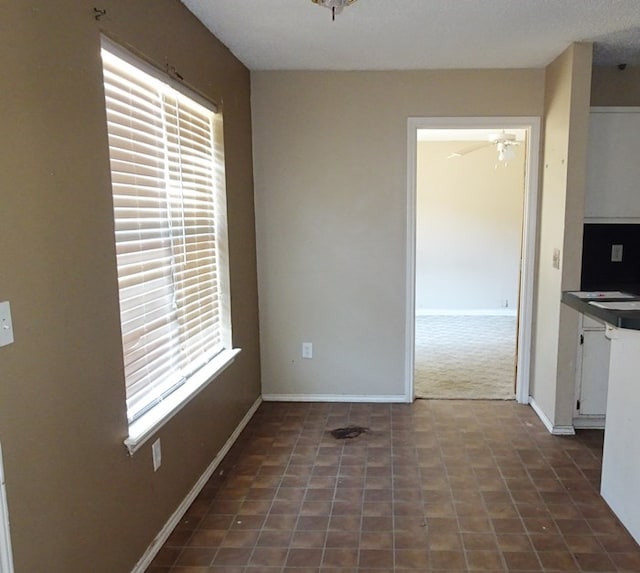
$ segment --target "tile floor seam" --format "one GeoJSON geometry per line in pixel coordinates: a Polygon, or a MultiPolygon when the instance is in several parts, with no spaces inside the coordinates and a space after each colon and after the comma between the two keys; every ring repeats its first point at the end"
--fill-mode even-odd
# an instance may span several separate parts
{"type": "MultiPolygon", "coordinates": [[[[528,531],[526,524],[520,511],[518,507],[517,501],[513,495],[511,488],[506,484],[509,495],[513,505],[515,507],[518,514],[518,518],[522,526],[530,545],[534,550],[536,560],[542,571],[544,571],[542,560],[540,559],[539,552],[535,549],[535,545],[533,541],[531,532],[528,531]]],[[[532,487],[536,483],[532,481],[529,471],[526,466],[522,462],[520,459],[520,463],[522,464],[527,476],[532,483],[532,487]]],[[[500,552],[503,554],[505,552],[500,552]]],[[[505,562],[506,564],[506,557],[505,562]]]]}
{"type": "MultiPolygon", "coordinates": [[[[283,473],[279,480],[278,485],[268,508],[265,514],[265,518],[262,525],[258,539],[264,531],[264,527],[267,520],[271,514],[271,511],[278,496],[283,480],[287,473],[286,471],[291,463],[291,457],[300,437],[300,433],[299,431],[295,441],[292,447],[291,453],[289,454],[287,464],[283,473]]],[[[252,561],[258,547],[257,540],[252,548],[246,564],[249,567],[252,561]]],[[[289,549],[284,561],[286,564],[289,554],[289,549]]],[[[298,520],[300,516],[300,512],[298,510],[298,520]]],[[[214,560],[210,566],[216,561],[214,560]]]]}
{"type": "Polygon", "coordinates": [[[391,516],[392,538],[392,567],[395,572],[396,567],[395,546],[396,517],[395,504],[395,477],[394,458],[395,460],[394,451],[394,438],[395,438],[393,429],[394,425],[394,411],[393,407],[390,407],[389,412],[390,421],[389,436],[390,440],[391,478],[391,516]]]}
{"type": "MultiPolygon", "coordinates": [[[[230,472],[224,479],[216,472],[182,520],[166,552],[149,573],[176,573],[185,565],[211,553],[210,567],[220,553],[221,543],[214,539],[229,539],[236,551],[224,555],[244,564],[228,570],[259,573],[261,567],[251,565],[267,517],[274,508],[296,519],[288,542],[282,537],[273,547],[282,547],[284,562],[264,571],[294,573],[296,563],[288,561],[314,470],[335,463],[328,517],[359,509],[358,521],[338,519],[335,524],[348,526],[355,553],[332,551],[331,560],[326,562],[330,521],[317,536],[300,536],[300,547],[317,547],[312,561],[321,560],[308,571],[327,573],[342,563],[341,573],[363,571],[368,564],[378,565],[375,553],[367,553],[366,562],[361,560],[365,513],[386,515],[385,494],[375,494],[367,498],[367,484],[390,490],[390,550],[388,571],[435,570],[435,566],[455,566],[443,552],[436,562],[430,534],[435,523],[442,523],[445,538],[449,527],[438,515],[448,516],[457,544],[461,571],[479,571],[471,567],[494,567],[496,571],[522,570],[523,564],[537,565],[538,573],[566,570],[604,573],[640,571],[640,550],[599,496],[592,467],[600,461],[601,433],[582,433],[574,438],[564,439],[549,436],[529,410],[514,404],[449,402],[413,405],[306,405],[286,404],[261,409],[220,466],[230,472]],[[335,420],[384,427],[388,435],[369,434],[361,440],[334,446],[326,433],[335,420]],[[235,523],[247,510],[264,517],[259,525],[247,524],[259,537],[230,535],[235,523]],[[276,480],[277,486],[260,494],[269,506],[249,504],[251,487],[268,487],[276,480]],[[510,525],[497,519],[515,519],[523,533],[499,533],[510,525]],[[219,510],[222,516],[233,509],[232,522],[222,530],[224,520],[211,520],[219,510]],[[215,526],[218,535],[194,539],[209,525],[215,526]],[[405,528],[413,532],[400,548],[398,533],[405,528]],[[424,557],[403,550],[407,547],[428,551],[424,557]],[[188,548],[202,549],[200,557],[197,551],[184,560],[188,548]],[[421,569],[415,560],[427,558],[428,567],[421,569]],[[421,511],[421,520],[412,511],[412,504],[421,511]],[[432,506],[433,516],[427,509],[430,499],[437,500],[432,506]],[[523,553],[517,546],[526,542],[529,548],[523,553]],[[358,502],[350,499],[351,493],[359,495],[358,502]],[[548,532],[536,532],[546,524],[548,532]],[[376,478],[387,474],[388,482],[376,478]],[[297,480],[293,474],[304,471],[297,480]]],[[[367,535],[365,543],[374,548],[377,535],[367,535]]],[[[329,480],[318,479],[314,485],[326,488],[329,480]]],[[[322,505],[310,505],[309,511],[323,511],[322,505]]],[[[370,520],[368,527],[385,521],[370,520]]],[[[348,539],[342,547],[353,548],[348,539]]],[[[210,573],[221,568],[212,565],[210,573]]]]}

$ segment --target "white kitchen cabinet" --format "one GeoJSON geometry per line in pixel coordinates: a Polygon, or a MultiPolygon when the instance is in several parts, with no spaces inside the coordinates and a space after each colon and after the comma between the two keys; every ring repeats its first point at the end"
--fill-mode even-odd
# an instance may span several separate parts
{"type": "Polygon", "coordinates": [[[620,219],[640,219],[640,162],[638,158],[638,149],[640,145],[640,107],[600,108],[591,108],[588,153],[586,190],[585,199],[585,220],[620,219]]]}
{"type": "Polygon", "coordinates": [[[607,410],[607,422],[604,439],[601,487],[601,493],[607,503],[636,541],[640,543],[640,487],[640,441],[635,437],[640,420],[640,384],[638,384],[638,373],[640,369],[640,331],[617,328],[607,325],[607,337],[611,340],[610,354],[609,387],[607,410]]]}
{"type": "Polygon", "coordinates": [[[577,357],[575,402],[573,423],[575,428],[604,428],[607,399],[609,371],[610,340],[605,337],[605,324],[580,314],[580,322],[577,357]]]}

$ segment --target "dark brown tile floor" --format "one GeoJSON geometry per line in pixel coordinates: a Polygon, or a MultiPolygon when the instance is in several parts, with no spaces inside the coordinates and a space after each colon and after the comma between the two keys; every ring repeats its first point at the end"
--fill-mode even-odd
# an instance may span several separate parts
{"type": "Polygon", "coordinates": [[[550,572],[640,572],[640,548],[613,515],[598,493],[603,432],[582,430],[576,437],[551,437],[530,408],[513,402],[463,401],[416,401],[413,405],[264,403],[155,559],[147,573],[348,573],[383,573],[406,570],[447,573],[550,572]],[[353,424],[369,427],[371,432],[350,440],[335,440],[328,431],[353,424]]]}

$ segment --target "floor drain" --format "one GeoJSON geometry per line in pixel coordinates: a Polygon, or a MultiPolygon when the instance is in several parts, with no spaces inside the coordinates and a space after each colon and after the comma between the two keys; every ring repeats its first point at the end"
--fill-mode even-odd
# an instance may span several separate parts
{"type": "Polygon", "coordinates": [[[336,439],[350,439],[355,438],[359,436],[364,433],[368,433],[370,429],[365,427],[359,426],[348,426],[343,428],[336,428],[330,432],[332,436],[336,439]]]}

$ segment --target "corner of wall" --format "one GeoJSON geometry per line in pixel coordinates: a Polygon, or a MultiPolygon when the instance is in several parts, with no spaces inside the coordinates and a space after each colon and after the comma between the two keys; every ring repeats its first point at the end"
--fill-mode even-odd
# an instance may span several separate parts
{"type": "Polygon", "coordinates": [[[587,43],[572,44],[545,69],[545,124],[544,165],[542,183],[536,300],[536,330],[534,346],[532,396],[533,401],[554,427],[569,427],[572,423],[576,349],[575,338],[577,330],[576,318],[561,308],[560,297],[563,289],[578,288],[580,279],[581,239],[584,214],[584,199],[592,55],[592,45],[587,43]],[[555,250],[560,250],[560,265],[557,269],[551,264],[555,250]]]}

